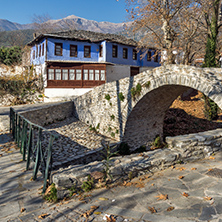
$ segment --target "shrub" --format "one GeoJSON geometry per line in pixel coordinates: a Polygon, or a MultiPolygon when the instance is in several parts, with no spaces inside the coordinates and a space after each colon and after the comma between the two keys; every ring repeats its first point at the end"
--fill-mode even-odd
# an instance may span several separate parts
{"type": "Polygon", "coordinates": [[[105,97],[105,99],[109,101],[111,98],[109,94],[106,94],[105,97]]]}
{"type": "Polygon", "coordinates": [[[122,92],[121,91],[118,95],[119,100],[123,102],[125,98],[122,92]]]}
{"type": "Polygon", "coordinates": [[[137,94],[140,95],[142,88],[141,84],[139,83],[137,83],[136,88],[137,94]]]}
{"type": "Polygon", "coordinates": [[[149,81],[145,83],[145,87],[148,88],[149,88],[150,84],[150,81],[149,81]]]}
{"type": "Polygon", "coordinates": [[[118,153],[121,155],[129,155],[130,153],[130,148],[127,143],[123,142],[121,143],[120,144],[118,148],[118,153]]]}
{"type": "Polygon", "coordinates": [[[131,88],[131,94],[134,99],[135,99],[135,97],[140,95],[142,88],[141,84],[139,83],[138,82],[135,88],[133,88],[135,87],[131,88]]]}
{"type": "Polygon", "coordinates": [[[134,98],[136,95],[136,90],[133,86],[133,88],[131,88],[130,92],[131,90],[131,96],[134,98]]]}
{"type": "Polygon", "coordinates": [[[87,192],[93,189],[94,187],[94,182],[93,178],[89,175],[88,176],[87,181],[83,182],[82,186],[80,187],[86,192],[87,192]]]}
{"type": "Polygon", "coordinates": [[[71,186],[73,187],[69,188],[70,194],[69,192],[69,197],[72,197],[74,193],[75,194],[77,191],[75,186],[71,186]]]}
{"type": "Polygon", "coordinates": [[[110,116],[111,120],[114,120],[115,118],[115,116],[113,114],[110,116]]]}
{"type": "Polygon", "coordinates": [[[89,126],[89,130],[94,132],[97,133],[98,133],[97,129],[99,129],[99,126],[97,125],[98,128],[96,128],[91,125],[89,126]]]}
{"type": "Polygon", "coordinates": [[[157,135],[153,143],[152,144],[152,148],[157,149],[155,148],[160,148],[164,147],[165,144],[163,143],[160,136],[158,135],[157,135]]]}
{"type": "Polygon", "coordinates": [[[96,127],[96,129],[99,129],[100,127],[100,123],[98,123],[96,127]]]}
{"type": "Polygon", "coordinates": [[[57,200],[57,188],[56,190],[55,185],[53,182],[48,188],[45,195],[42,197],[49,202],[56,202],[57,200]]]}
{"type": "Polygon", "coordinates": [[[14,98],[15,97],[13,104],[13,105],[20,104],[25,104],[28,100],[30,96],[35,94],[37,92],[41,92],[42,90],[41,86],[39,84],[39,79],[29,78],[28,82],[26,76],[22,75],[16,75],[14,76],[1,76],[0,81],[0,96],[3,96],[7,94],[11,94],[14,98]]]}
{"type": "Polygon", "coordinates": [[[216,103],[209,98],[203,94],[204,102],[204,108],[205,108],[204,112],[205,116],[207,119],[207,120],[211,121],[218,118],[218,112],[219,108],[216,103]]]}
{"type": "Polygon", "coordinates": [[[116,147],[117,146],[110,147],[110,146],[109,142],[104,143],[106,144],[102,143],[103,149],[103,151],[101,151],[102,155],[102,158],[105,160],[102,162],[104,166],[103,173],[104,171],[104,180],[106,180],[108,176],[109,176],[112,181],[113,178],[110,171],[111,164],[111,160],[110,158],[118,153],[118,151],[113,152],[113,151],[116,147]]]}
{"type": "Polygon", "coordinates": [[[0,50],[0,63],[4,63],[3,64],[11,66],[12,65],[20,64],[22,60],[22,51],[20,47],[18,46],[14,46],[9,48],[3,47],[1,47],[0,50]]]}
{"type": "Polygon", "coordinates": [[[115,133],[113,132],[111,132],[111,137],[115,137],[115,133]]]}

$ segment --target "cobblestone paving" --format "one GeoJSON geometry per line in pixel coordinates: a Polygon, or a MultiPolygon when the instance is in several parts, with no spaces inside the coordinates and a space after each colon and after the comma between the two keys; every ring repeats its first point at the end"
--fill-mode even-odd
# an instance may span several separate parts
{"type": "MultiPolygon", "coordinates": [[[[74,117],[71,117],[64,120],[50,125],[45,127],[55,134],[59,136],[59,143],[55,141],[53,147],[53,166],[58,167],[68,163],[75,164],[79,164],[83,162],[85,163],[92,161],[93,157],[95,161],[95,159],[99,158],[98,151],[101,150],[101,143],[103,140],[110,141],[110,143],[115,143],[116,141],[109,138],[100,134],[97,134],[94,130],[90,130],[89,126],[88,126],[74,117]]],[[[44,135],[47,142],[49,139],[48,134],[44,135]]],[[[47,143],[44,145],[47,146],[47,143]]]]}

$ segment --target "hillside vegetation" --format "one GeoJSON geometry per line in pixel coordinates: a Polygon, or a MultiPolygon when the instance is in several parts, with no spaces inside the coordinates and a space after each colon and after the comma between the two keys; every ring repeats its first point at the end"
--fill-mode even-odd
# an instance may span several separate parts
{"type": "Polygon", "coordinates": [[[8,31],[4,31],[0,32],[0,47],[5,46],[5,47],[18,46],[24,46],[33,39],[33,36],[34,30],[33,30],[27,29],[29,30],[24,30],[8,31]]]}
{"type": "Polygon", "coordinates": [[[20,64],[22,60],[22,52],[23,54],[21,47],[17,46],[7,47],[4,47],[4,46],[0,48],[0,64],[8,65],[8,66],[20,64]]]}
{"type": "Polygon", "coordinates": [[[36,77],[34,74],[32,68],[30,71],[26,70],[20,75],[4,75],[6,76],[1,75],[0,78],[0,104],[1,106],[14,105],[24,104],[35,103],[43,100],[43,96],[42,94],[43,90],[41,77],[36,77]]]}

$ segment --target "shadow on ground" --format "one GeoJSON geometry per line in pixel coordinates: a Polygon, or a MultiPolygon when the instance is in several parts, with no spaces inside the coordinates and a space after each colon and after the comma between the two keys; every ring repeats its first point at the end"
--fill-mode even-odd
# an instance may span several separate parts
{"type": "Polygon", "coordinates": [[[196,118],[196,117],[187,114],[184,110],[171,108],[167,112],[165,116],[164,123],[163,131],[164,137],[169,136],[175,136],[187,134],[194,133],[202,132],[219,128],[222,128],[222,122],[209,121],[205,119],[196,118]]]}

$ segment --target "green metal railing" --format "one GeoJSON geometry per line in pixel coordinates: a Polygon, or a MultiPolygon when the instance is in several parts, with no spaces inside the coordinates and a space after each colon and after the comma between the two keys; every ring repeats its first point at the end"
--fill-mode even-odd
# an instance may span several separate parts
{"type": "Polygon", "coordinates": [[[23,161],[27,160],[26,170],[29,170],[31,159],[34,163],[33,180],[37,179],[37,174],[39,170],[43,173],[44,181],[43,190],[43,194],[46,190],[47,180],[49,179],[52,169],[52,149],[53,141],[59,137],[53,134],[46,129],[38,125],[31,122],[25,118],[17,112],[12,108],[10,108],[10,131],[15,141],[20,149],[20,151],[23,155],[23,161]],[[43,133],[49,133],[49,139],[47,148],[42,147],[43,133]]]}

